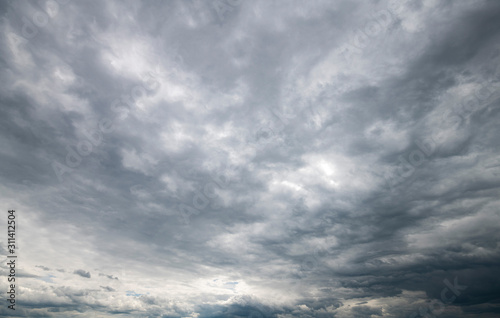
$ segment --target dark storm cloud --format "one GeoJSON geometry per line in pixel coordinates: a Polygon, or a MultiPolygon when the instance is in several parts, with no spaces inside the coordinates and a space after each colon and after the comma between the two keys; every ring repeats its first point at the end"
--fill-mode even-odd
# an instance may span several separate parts
{"type": "Polygon", "coordinates": [[[498,225],[499,147],[498,130],[500,90],[499,3],[490,0],[465,3],[419,1],[364,3],[318,1],[309,3],[213,0],[212,1],[80,2],[73,1],[7,2],[2,6],[0,113],[2,191],[6,203],[22,207],[27,278],[40,278],[55,268],[62,268],[47,281],[32,279],[24,286],[47,293],[30,293],[21,316],[65,316],[76,312],[111,315],[186,317],[417,317],[427,311],[443,317],[488,317],[497,313],[498,225]],[[87,271],[67,268],[88,268],[100,273],[96,278],[87,271]],[[454,282],[466,289],[452,291],[454,282]]]}

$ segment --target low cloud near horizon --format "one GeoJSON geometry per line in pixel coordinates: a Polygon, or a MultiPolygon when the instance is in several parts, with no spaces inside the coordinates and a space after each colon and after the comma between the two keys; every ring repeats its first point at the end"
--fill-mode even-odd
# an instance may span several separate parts
{"type": "MultiPolygon", "coordinates": [[[[0,196],[2,210],[16,209],[18,255],[16,311],[0,306],[1,317],[337,317],[499,317],[500,228],[500,1],[243,1],[239,0],[131,1],[0,1],[0,64],[0,196]]],[[[0,251],[2,255],[0,290],[7,291],[6,211],[1,219],[0,251]]]]}

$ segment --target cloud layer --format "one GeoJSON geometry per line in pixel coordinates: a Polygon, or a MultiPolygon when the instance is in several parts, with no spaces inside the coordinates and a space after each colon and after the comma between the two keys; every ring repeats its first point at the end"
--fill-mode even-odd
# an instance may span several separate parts
{"type": "MultiPolygon", "coordinates": [[[[1,10],[0,161],[2,209],[16,209],[18,216],[19,266],[18,309],[13,313],[2,305],[0,315],[35,317],[368,317],[493,317],[499,315],[499,189],[500,5],[497,1],[340,1],[286,2],[218,0],[212,1],[2,1],[1,10]]],[[[7,279],[0,280],[0,289],[7,290],[7,279]]],[[[2,254],[6,254],[7,242],[2,238],[2,254]]],[[[6,260],[0,270],[7,274],[6,260]]]]}

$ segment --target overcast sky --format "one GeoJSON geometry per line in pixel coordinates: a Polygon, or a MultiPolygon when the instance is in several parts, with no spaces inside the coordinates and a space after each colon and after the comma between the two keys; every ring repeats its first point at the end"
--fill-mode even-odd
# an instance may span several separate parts
{"type": "Polygon", "coordinates": [[[6,210],[16,209],[18,250],[17,310],[13,312],[2,302],[0,315],[28,317],[340,317],[498,317],[500,313],[500,156],[500,1],[243,1],[239,0],[131,1],[40,1],[0,1],[0,172],[2,292],[7,291],[6,210]]]}

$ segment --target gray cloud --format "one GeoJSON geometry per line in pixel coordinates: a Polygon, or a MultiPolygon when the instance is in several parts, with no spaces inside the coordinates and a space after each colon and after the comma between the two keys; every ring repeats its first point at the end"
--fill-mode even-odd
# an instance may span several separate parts
{"type": "MultiPolygon", "coordinates": [[[[0,62],[4,71],[0,75],[1,201],[18,212],[20,254],[23,264],[18,316],[62,317],[93,314],[104,316],[161,317],[417,317],[430,313],[440,317],[491,317],[498,313],[498,207],[500,166],[498,132],[500,87],[500,4],[491,0],[459,3],[408,0],[371,3],[316,1],[311,3],[216,0],[212,1],[84,2],[64,1],[7,1],[0,5],[0,62]],[[455,281],[466,289],[449,288],[455,281]]],[[[0,315],[10,315],[6,308],[0,308],[0,315]]]]}
{"type": "Polygon", "coordinates": [[[110,275],[99,273],[99,276],[103,276],[108,278],[109,279],[113,279],[118,280],[118,279],[117,277],[113,277],[113,275],[110,275]]]}
{"type": "Polygon", "coordinates": [[[91,278],[91,274],[87,271],[86,271],[79,269],[80,270],[75,270],[73,273],[82,277],[89,278],[91,278]]]}

